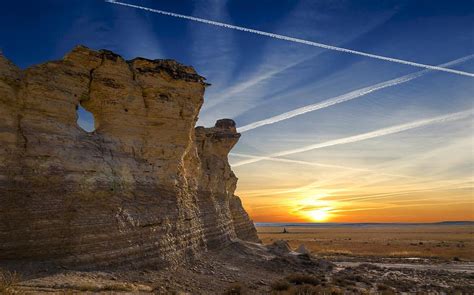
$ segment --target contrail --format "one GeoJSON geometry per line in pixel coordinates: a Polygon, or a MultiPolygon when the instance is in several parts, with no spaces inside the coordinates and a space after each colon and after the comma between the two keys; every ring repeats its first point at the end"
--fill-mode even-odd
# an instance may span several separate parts
{"type": "Polygon", "coordinates": [[[454,187],[451,185],[443,184],[445,185],[440,185],[428,188],[407,190],[395,192],[384,193],[367,195],[356,197],[352,197],[346,198],[338,199],[336,200],[342,202],[353,201],[358,201],[375,200],[391,198],[395,196],[411,194],[416,193],[432,191],[449,190],[455,190],[462,189],[466,186],[454,187]]]}
{"type": "Polygon", "coordinates": [[[438,203],[429,203],[415,204],[395,205],[380,207],[356,208],[358,209],[337,209],[330,211],[335,213],[340,212],[361,211],[372,210],[389,209],[394,208],[409,207],[430,206],[441,206],[460,205],[464,205],[464,204],[468,205],[472,205],[474,203],[471,201],[469,202],[463,201],[459,202],[438,203]]]}
{"type": "MultiPolygon", "coordinates": [[[[311,166],[340,169],[353,171],[364,172],[374,173],[379,175],[383,175],[392,177],[403,178],[408,178],[412,179],[415,177],[410,176],[395,174],[386,173],[382,173],[378,171],[368,169],[351,167],[345,166],[336,165],[305,161],[281,158],[269,158],[265,160],[268,160],[278,162],[291,163],[311,166]]],[[[261,157],[247,154],[237,153],[230,153],[230,155],[240,157],[254,159],[258,159],[261,157]]]]}
{"type": "Polygon", "coordinates": [[[255,34],[292,42],[303,44],[326,49],[363,56],[376,59],[402,64],[429,69],[447,72],[465,76],[474,77],[474,73],[472,73],[446,68],[413,62],[405,60],[378,55],[368,53],[345,48],[338,47],[321,43],[306,40],[282,35],[262,31],[238,26],[215,21],[169,12],[136,5],[126,3],[113,0],[105,0],[105,2],[143,10],[160,14],[207,24],[255,34]]]}
{"type": "MultiPolygon", "coordinates": [[[[326,100],[321,102],[305,106],[262,120],[257,121],[238,128],[237,131],[241,133],[263,126],[276,123],[285,120],[310,112],[322,109],[363,96],[382,89],[402,84],[422,76],[432,71],[429,68],[421,71],[396,78],[363,88],[352,91],[326,100]]],[[[453,61],[439,65],[440,66],[448,66],[458,64],[474,58],[474,54],[461,58],[457,59],[453,61]]]]}
{"type": "Polygon", "coordinates": [[[312,150],[332,146],[356,142],[387,135],[397,133],[404,131],[429,125],[448,122],[463,119],[473,115],[473,110],[467,110],[469,111],[464,111],[435,117],[398,125],[352,136],[329,141],[298,148],[272,154],[268,156],[263,156],[252,159],[241,161],[231,166],[236,167],[265,160],[271,160],[271,158],[280,157],[312,150]]]}

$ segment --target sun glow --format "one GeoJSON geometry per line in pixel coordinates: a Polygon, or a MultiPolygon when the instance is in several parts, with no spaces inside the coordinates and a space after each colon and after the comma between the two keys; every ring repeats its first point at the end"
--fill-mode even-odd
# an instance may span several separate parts
{"type": "Polygon", "coordinates": [[[312,210],[308,212],[307,213],[308,217],[313,221],[320,222],[325,221],[329,219],[330,215],[329,210],[330,212],[331,208],[322,208],[320,209],[312,210]]]}
{"type": "Polygon", "coordinates": [[[331,195],[327,192],[319,192],[315,194],[314,193],[310,195],[312,196],[300,198],[296,204],[295,202],[295,207],[294,213],[307,220],[313,222],[323,222],[327,221],[333,217],[332,212],[334,208],[335,202],[328,200],[323,200],[331,195]]]}

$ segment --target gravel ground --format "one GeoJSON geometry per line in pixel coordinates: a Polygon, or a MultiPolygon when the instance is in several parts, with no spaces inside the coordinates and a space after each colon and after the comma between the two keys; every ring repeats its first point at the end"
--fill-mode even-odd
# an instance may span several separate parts
{"type": "Polygon", "coordinates": [[[382,259],[378,262],[372,261],[365,263],[361,261],[338,261],[334,263],[328,260],[292,251],[285,241],[277,241],[273,245],[267,246],[251,243],[236,242],[223,250],[208,253],[193,262],[177,268],[162,268],[132,269],[128,268],[87,271],[56,269],[49,267],[40,268],[18,264],[3,265],[4,273],[3,291],[0,283],[0,293],[13,294],[75,294],[82,293],[95,294],[99,293],[110,294],[267,294],[319,294],[323,293],[344,294],[362,294],[373,293],[390,294],[403,292],[416,293],[451,294],[472,294],[474,290],[474,263],[458,262],[438,264],[426,259],[411,263],[387,262],[382,259]],[[15,272],[19,274],[8,286],[8,275],[15,272]]]}

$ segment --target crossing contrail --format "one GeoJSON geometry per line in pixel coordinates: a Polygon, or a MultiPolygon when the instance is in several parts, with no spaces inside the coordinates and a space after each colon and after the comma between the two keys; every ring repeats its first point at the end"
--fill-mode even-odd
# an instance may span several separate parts
{"type": "MultiPolygon", "coordinates": [[[[310,112],[322,109],[344,102],[363,96],[382,89],[402,84],[422,76],[432,71],[429,68],[424,70],[420,71],[376,84],[349,92],[336,97],[331,98],[324,101],[298,108],[275,116],[248,124],[238,128],[237,131],[241,133],[263,126],[276,123],[285,120],[310,112]]],[[[458,64],[474,58],[474,54],[473,54],[455,60],[450,62],[439,65],[440,66],[448,66],[458,64]]]]}
{"type": "Polygon", "coordinates": [[[442,71],[465,76],[474,77],[474,73],[467,72],[436,66],[428,65],[410,61],[394,58],[373,54],[325,44],[306,40],[282,35],[267,32],[233,25],[215,21],[169,12],[131,4],[113,0],[105,0],[105,2],[143,10],[168,16],[184,19],[216,26],[236,30],[255,34],[292,42],[298,43],[321,48],[367,57],[391,62],[434,70],[442,71]]]}
{"type": "Polygon", "coordinates": [[[273,158],[280,157],[326,147],[356,142],[383,136],[417,128],[434,124],[443,123],[467,118],[473,115],[473,110],[468,110],[435,117],[416,121],[377,130],[353,136],[338,139],[294,149],[279,152],[268,155],[246,160],[243,160],[231,166],[236,167],[265,160],[270,160],[273,158]]]}

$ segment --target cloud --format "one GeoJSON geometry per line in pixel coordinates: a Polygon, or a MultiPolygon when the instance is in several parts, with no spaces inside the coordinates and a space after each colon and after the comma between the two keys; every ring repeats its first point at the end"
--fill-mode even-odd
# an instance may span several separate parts
{"type": "Polygon", "coordinates": [[[464,111],[416,121],[377,130],[353,136],[346,137],[321,143],[306,146],[299,148],[274,153],[268,156],[264,156],[242,161],[232,165],[236,167],[265,160],[269,160],[272,158],[285,156],[289,155],[332,146],[356,142],[379,137],[425,126],[459,120],[472,116],[474,110],[467,110],[469,111],[464,111]]]}
{"type": "Polygon", "coordinates": [[[240,94],[244,91],[257,85],[262,82],[266,81],[287,70],[315,57],[315,55],[311,55],[311,56],[298,59],[283,66],[275,68],[270,70],[264,69],[262,74],[260,72],[256,75],[252,75],[251,78],[236,84],[216,94],[216,98],[206,103],[203,108],[203,111],[210,109],[215,106],[221,103],[230,97],[240,94]]]}
{"type": "MultiPolygon", "coordinates": [[[[210,81],[219,88],[222,88],[230,78],[232,72],[237,65],[237,61],[238,49],[233,34],[220,30],[211,30],[207,27],[200,26],[196,26],[191,22],[189,28],[191,34],[192,42],[191,53],[194,67],[210,81]],[[221,70],[226,68],[226,72],[221,70]]],[[[223,0],[206,0],[202,1],[197,1],[192,15],[203,15],[223,20],[231,19],[227,10],[227,1],[223,0]]]]}
{"type": "Polygon", "coordinates": [[[262,31],[238,26],[228,24],[190,16],[164,11],[117,1],[113,0],[104,0],[109,3],[145,10],[151,12],[169,16],[203,23],[225,28],[246,32],[278,39],[302,44],[330,50],[352,54],[390,62],[413,66],[428,69],[446,72],[470,77],[474,77],[474,73],[470,73],[452,69],[429,65],[414,62],[395,58],[372,54],[368,53],[345,48],[325,44],[306,40],[282,35],[262,31]]]}
{"type": "Polygon", "coordinates": [[[163,49],[160,44],[158,37],[152,22],[148,19],[144,18],[137,12],[132,13],[130,12],[117,10],[117,17],[113,24],[113,28],[110,33],[114,47],[126,58],[134,58],[139,56],[151,59],[162,58],[166,56],[163,49]]]}

